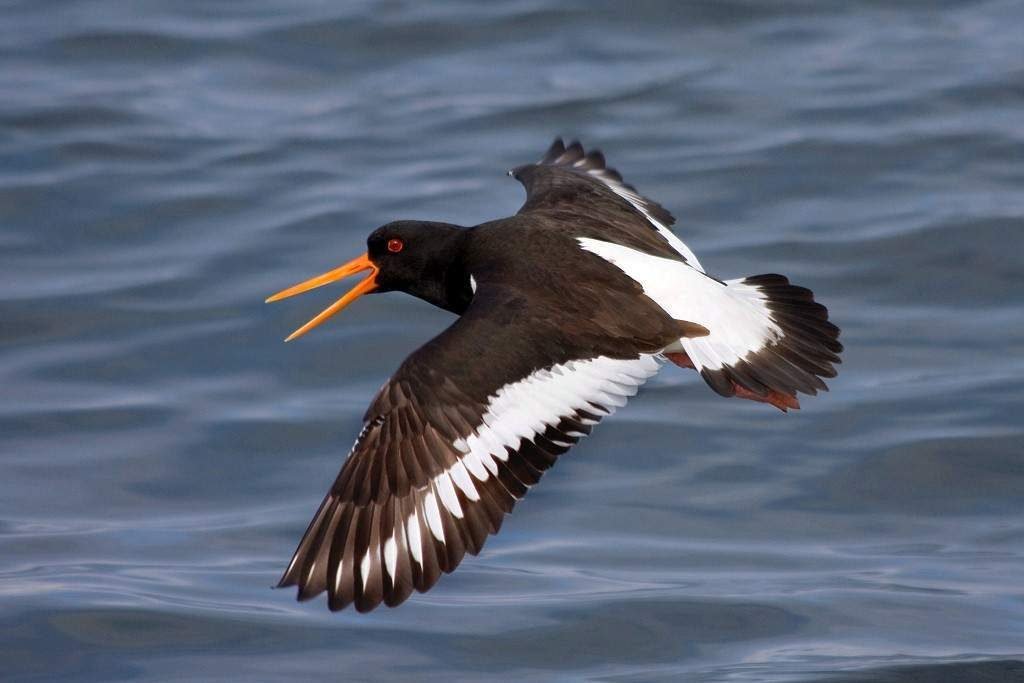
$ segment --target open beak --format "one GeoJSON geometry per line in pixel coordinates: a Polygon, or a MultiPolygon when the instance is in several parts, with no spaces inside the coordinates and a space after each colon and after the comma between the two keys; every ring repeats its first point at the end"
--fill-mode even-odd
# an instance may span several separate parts
{"type": "Polygon", "coordinates": [[[376,277],[379,269],[370,260],[367,253],[333,270],[300,283],[279,292],[266,299],[266,303],[277,301],[314,289],[369,269],[370,274],[346,294],[286,338],[286,342],[301,336],[341,310],[357,298],[377,288],[376,277]]]}

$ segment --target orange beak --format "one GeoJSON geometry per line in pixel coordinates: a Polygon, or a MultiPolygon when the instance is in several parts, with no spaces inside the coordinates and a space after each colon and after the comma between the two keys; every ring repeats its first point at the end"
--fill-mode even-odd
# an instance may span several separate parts
{"type": "Polygon", "coordinates": [[[379,270],[369,259],[368,254],[365,253],[359,257],[333,270],[300,283],[279,292],[266,299],[266,303],[277,301],[320,287],[366,270],[371,270],[370,275],[339,299],[285,339],[288,342],[304,334],[337,313],[357,298],[377,288],[376,277],[379,270]]]}

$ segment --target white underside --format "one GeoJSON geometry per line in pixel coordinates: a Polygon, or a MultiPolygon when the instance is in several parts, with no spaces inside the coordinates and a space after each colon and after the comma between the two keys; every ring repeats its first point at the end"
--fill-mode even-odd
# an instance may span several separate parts
{"type": "Polygon", "coordinates": [[[698,371],[705,368],[715,370],[734,363],[745,356],[782,337],[782,330],[771,318],[763,293],[756,287],[744,284],[741,280],[728,281],[724,284],[679,261],[653,256],[621,245],[589,238],[578,238],[581,248],[597,255],[619,268],[642,287],[645,293],[674,319],[700,324],[709,330],[709,336],[682,339],[666,348],[666,352],[685,350],[698,371]]]}

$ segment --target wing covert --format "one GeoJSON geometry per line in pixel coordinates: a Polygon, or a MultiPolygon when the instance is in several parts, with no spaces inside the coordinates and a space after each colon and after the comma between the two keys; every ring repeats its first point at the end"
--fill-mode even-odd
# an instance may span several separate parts
{"type": "Polygon", "coordinates": [[[561,138],[556,138],[540,162],[517,167],[508,173],[521,182],[527,190],[527,200],[517,213],[543,212],[550,213],[564,212],[602,218],[605,222],[637,237],[643,237],[654,254],[681,258],[698,271],[705,272],[695,254],[669,228],[676,222],[671,213],[659,204],[640,194],[636,188],[625,182],[620,173],[607,165],[604,155],[598,149],[586,152],[578,140],[565,146],[561,138]],[[651,239],[654,234],[661,239],[651,239]]]}

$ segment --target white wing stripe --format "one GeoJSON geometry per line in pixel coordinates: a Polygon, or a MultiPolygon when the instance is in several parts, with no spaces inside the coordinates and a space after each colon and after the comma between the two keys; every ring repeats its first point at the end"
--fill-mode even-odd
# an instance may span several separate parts
{"type": "Polygon", "coordinates": [[[366,582],[371,566],[371,553],[374,553],[375,548],[371,547],[367,549],[360,564],[360,578],[362,586],[365,590],[366,582]]]}
{"type": "Polygon", "coordinates": [[[479,481],[484,482],[489,478],[489,474],[488,469],[479,453],[471,451],[466,444],[465,440],[459,439],[454,444],[455,448],[463,454],[462,461],[467,470],[479,481]]]}
{"type": "Polygon", "coordinates": [[[459,502],[449,474],[450,470],[437,475],[434,479],[435,488],[443,504],[454,517],[461,519],[463,516],[463,511],[459,502]]]}
{"type": "Polygon", "coordinates": [[[397,560],[397,544],[394,536],[392,536],[385,542],[384,549],[385,568],[387,572],[392,578],[396,578],[397,560]]]}
{"type": "Polygon", "coordinates": [[[428,527],[436,539],[442,543],[445,543],[445,537],[439,510],[434,492],[430,491],[425,495],[423,505],[428,527]]]}
{"type": "MultiPolygon", "coordinates": [[[[441,544],[446,542],[441,513],[441,505],[457,519],[463,519],[465,514],[455,490],[460,490],[470,502],[481,501],[481,495],[473,480],[482,482],[498,474],[497,460],[508,461],[510,450],[518,449],[523,439],[533,440],[566,418],[575,417],[589,424],[595,422],[576,415],[577,411],[595,412],[595,404],[610,413],[617,407],[625,404],[627,397],[635,394],[639,386],[661,367],[658,358],[652,355],[643,355],[634,359],[613,359],[605,357],[569,362],[535,372],[522,380],[505,385],[490,397],[480,424],[472,434],[452,441],[459,459],[450,467],[434,477],[422,491],[421,507],[416,505],[405,520],[404,530],[412,559],[422,568],[425,564],[420,519],[425,519],[427,529],[441,544]]],[[[383,545],[384,568],[393,578],[397,570],[398,539],[394,533],[383,545]]],[[[371,557],[377,557],[382,549],[378,547],[367,551],[360,564],[361,576],[365,582],[371,565],[371,557]]],[[[570,447],[570,442],[555,439],[556,446],[570,447]]],[[[567,436],[582,437],[583,433],[572,431],[567,436]]]]}
{"type": "MultiPolygon", "coordinates": [[[[518,449],[522,439],[532,440],[565,418],[573,417],[578,410],[593,411],[592,403],[598,405],[610,413],[625,404],[627,397],[635,394],[640,384],[657,372],[660,365],[654,355],[643,355],[635,359],[613,359],[606,357],[571,361],[536,371],[527,377],[504,386],[491,396],[480,424],[473,434],[454,442],[455,449],[464,454],[462,460],[472,472],[478,460],[494,474],[492,457],[508,460],[507,449],[518,449]]],[[[456,466],[435,480],[440,492],[449,472],[456,485],[460,483],[456,466]]],[[[557,444],[568,446],[564,441],[557,444]]]]}
{"type": "Polygon", "coordinates": [[[413,558],[420,567],[423,567],[422,541],[420,533],[420,526],[418,514],[415,507],[407,519],[406,524],[408,543],[413,558]]]}
{"type": "Polygon", "coordinates": [[[475,487],[463,462],[457,461],[449,470],[450,477],[452,481],[466,496],[471,501],[478,501],[480,496],[475,487]]]}
{"type": "Polygon", "coordinates": [[[335,576],[335,592],[340,593],[342,584],[344,563],[344,559],[342,556],[339,560],[335,576]]]}

